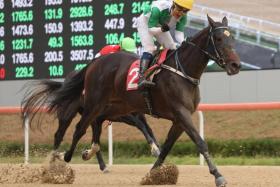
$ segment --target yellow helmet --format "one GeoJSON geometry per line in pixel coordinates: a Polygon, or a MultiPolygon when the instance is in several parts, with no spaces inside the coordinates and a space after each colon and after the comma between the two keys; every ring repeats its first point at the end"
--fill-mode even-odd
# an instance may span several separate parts
{"type": "Polygon", "coordinates": [[[192,10],[190,9],[192,9],[194,0],[173,0],[174,3],[186,9],[192,10]]]}

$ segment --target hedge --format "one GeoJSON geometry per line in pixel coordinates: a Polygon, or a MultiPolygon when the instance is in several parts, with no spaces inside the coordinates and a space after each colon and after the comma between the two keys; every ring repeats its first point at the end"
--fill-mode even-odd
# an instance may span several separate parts
{"type": "MultiPolygon", "coordinates": [[[[280,139],[248,139],[246,140],[229,140],[225,141],[213,140],[207,140],[209,151],[212,156],[220,156],[224,157],[235,156],[242,156],[253,157],[257,156],[280,157],[280,139]]],[[[138,141],[136,142],[114,142],[114,157],[124,156],[131,157],[150,156],[150,147],[146,142],[138,141]]],[[[176,142],[169,155],[178,156],[178,157],[187,155],[192,156],[197,156],[198,154],[197,150],[194,144],[190,140],[185,142],[176,142]]],[[[24,145],[20,143],[0,142],[0,157],[11,156],[23,156],[24,152],[24,145]]],[[[52,145],[46,144],[31,144],[30,147],[30,156],[44,156],[52,150],[52,145]]],[[[91,144],[79,144],[74,154],[79,155],[85,148],[89,148],[91,144]]],[[[103,154],[107,154],[108,148],[107,142],[101,143],[101,147],[103,154]]],[[[62,144],[59,150],[64,151],[69,148],[69,144],[62,144]]]]}

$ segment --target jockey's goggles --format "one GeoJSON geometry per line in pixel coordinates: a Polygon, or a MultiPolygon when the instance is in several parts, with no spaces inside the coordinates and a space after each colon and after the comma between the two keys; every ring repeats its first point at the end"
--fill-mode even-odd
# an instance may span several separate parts
{"type": "Polygon", "coordinates": [[[186,9],[176,4],[175,3],[175,7],[174,7],[177,12],[180,12],[185,14],[189,11],[191,10],[187,9],[186,9]]]}

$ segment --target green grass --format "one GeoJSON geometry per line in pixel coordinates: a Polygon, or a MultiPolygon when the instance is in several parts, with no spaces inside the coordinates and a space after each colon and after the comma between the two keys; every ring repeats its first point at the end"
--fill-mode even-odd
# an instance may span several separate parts
{"type": "MultiPolygon", "coordinates": [[[[214,161],[217,165],[259,165],[276,166],[280,166],[280,158],[276,157],[220,157],[216,157],[215,156],[214,161]]],[[[120,157],[116,157],[118,158],[114,158],[113,163],[116,164],[153,164],[156,160],[156,158],[152,157],[140,157],[134,158],[120,157]]],[[[172,163],[178,165],[198,165],[199,163],[199,159],[198,157],[194,157],[186,156],[182,157],[168,156],[165,162],[168,163],[172,163]]],[[[0,159],[0,163],[10,163],[17,164],[25,162],[23,157],[3,157],[0,159]]],[[[81,158],[82,157],[74,156],[71,162],[73,164],[97,164],[97,162],[95,158],[90,159],[92,160],[87,161],[83,161],[81,158]]],[[[41,157],[30,157],[30,163],[43,163],[46,159],[47,158],[41,157]]],[[[104,159],[107,164],[108,159],[106,155],[104,155],[104,159]]]]}

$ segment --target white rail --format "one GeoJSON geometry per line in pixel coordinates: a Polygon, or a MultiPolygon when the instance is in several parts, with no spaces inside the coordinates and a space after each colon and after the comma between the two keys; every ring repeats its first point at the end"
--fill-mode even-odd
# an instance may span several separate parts
{"type": "MultiPolygon", "coordinates": [[[[236,39],[243,40],[240,34],[244,34],[250,36],[255,36],[255,41],[249,43],[256,44],[262,46],[262,40],[269,41],[273,43],[278,44],[278,48],[280,49],[280,24],[269,21],[240,15],[226,11],[195,4],[194,7],[194,11],[191,11],[189,15],[189,22],[191,21],[203,23],[207,27],[208,23],[206,15],[208,14],[216,19],[220,19],[225,16],[229,19],[229,26],[236,31],[236,39]]],[[[270,48],[275,50],[275,48],[271,47],[270,48]]],[[[244,40],[247,42],[249,40],[244,40]]]]}
{"type": "Polygon", "coordinates": [[[202,15],[210,14],[211,16],[213,13],[214,17],[216,15],[220,17],[224,17],[225,16],[227,17],[235,22],[237,22],[241,25],[248,28],[252,27],[258,30],[262,31],[266,31],[268,30],[274,32],[278,35],[280,35],[280,25],[279,23],[275,23],[271,21],[265,20],[260,19],[246,16],[244,16],[227,11],[222,10],[208,7],[196,4],[195,3],[194,8],[195,12],[197,12],[202,15]]]}

